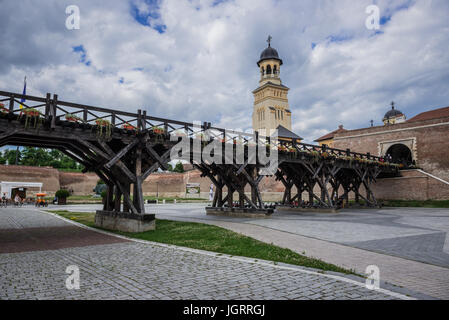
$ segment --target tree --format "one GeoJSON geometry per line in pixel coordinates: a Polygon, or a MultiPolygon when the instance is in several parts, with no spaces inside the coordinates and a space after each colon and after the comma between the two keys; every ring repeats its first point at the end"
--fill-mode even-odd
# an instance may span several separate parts
{"type": "MultiPolygon", "coordinates": [[[[84,167],[78,163],[58,150],[50,150],[42,148],[26,147],[19,151],[18,156],[18,164],[22,165],[33,166],[48,166],[59,169],[68,169],[79,170],[84,167]]],[[[11,165],[15,164],[16,160],[16,149],[9,149],[5,150],[4,154],[0,156],[0,164],[5,164],[5,162],[11,165]],[[6,159],[2,163],[2,158],[6,159]]]]}
{"type": "MultiPolygon", "coordinates": [[[[16,156],[17,150],[15,149],[9,149],[5,151],[4,156],[6,159],[8,164],[10,165],[14,165],[16,162],[16,156]]],[[[21,164],[21,159],[22,157],[20,149],[18,152],[18,164],[21,164]]]]}
{"type": "Polygon", "coordinates": [[[2,165],[6,164],[7,159],[6,158],[4,155],[4,152],[0,151],[0,165],[2,165]]]}

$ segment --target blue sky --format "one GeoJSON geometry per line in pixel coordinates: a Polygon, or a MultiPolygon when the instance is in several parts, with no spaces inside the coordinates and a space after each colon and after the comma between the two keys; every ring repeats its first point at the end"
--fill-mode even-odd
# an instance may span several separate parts
{"type": "Polygon", "coordinates": [[[2,0],[0,16],[0,90],[21,92],[23,77],[27,74],[27,93],[44,97],[46,92],[56,93],[64,100],[130,111],[145,108],[150,115],[189,121],[208,121],[217,126],[244,130],[250,128],[253,102],[252,91],[258,86],[259,72],[256,63],[269,35],[273,37],[272,46],[277,49],[284,62],[280,73],[283,83],[290,88],[289,97],[294,131],[309,142],[342,124],[350,129],[369,126],[371,118],[378,126],[392,99],[409,118],[420,112],[449,105],[449,18],[449,2],[445,0],[320,0],[316,1],[260,0],[132,0],[126,1],[46,0],[37,2],[30,0],[2,0]],[[376,4],[380,10],[380,30],[369,30],[365,28],[366,6],[376,4]],[[67,30],[65,7],[73,4],[80,6],[80,30],[67,30]]]}

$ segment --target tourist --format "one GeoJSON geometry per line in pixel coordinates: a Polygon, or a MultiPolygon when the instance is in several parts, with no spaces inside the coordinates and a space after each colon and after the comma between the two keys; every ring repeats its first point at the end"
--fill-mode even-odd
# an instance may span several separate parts
{"type": "Polygon", "coordinates": [[[14,199],[15,205],[19,206],[21,203],[22,198],[21,200],[21,198],[17,193],[14,199]]]}
{"type": "Polygon", "coordinates": [[[6,193],[3,193],[2,198],[2,206],[3,204],[6,208],[7,202],[6,193]]]}

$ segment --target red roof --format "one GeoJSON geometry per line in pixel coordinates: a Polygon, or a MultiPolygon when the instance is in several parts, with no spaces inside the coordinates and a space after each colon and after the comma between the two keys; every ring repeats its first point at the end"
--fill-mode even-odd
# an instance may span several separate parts
{"type": "Polygon", "coordinates": [[[449,107],[444,107],[446,108],[442,108],[429,111],[421,113],[410,119],[406,122],[412,122],[426,120],[449,117],[449,107]]]}
{"type": "Polygon", "coordinates": [[[349,130],[343,128],[343,125],[340,125],[338,129],[331,132],[315,140],[315,142],[317,142],[325,140],[331,139],[336,135],[334,134],[345,132],[349,130]]]}

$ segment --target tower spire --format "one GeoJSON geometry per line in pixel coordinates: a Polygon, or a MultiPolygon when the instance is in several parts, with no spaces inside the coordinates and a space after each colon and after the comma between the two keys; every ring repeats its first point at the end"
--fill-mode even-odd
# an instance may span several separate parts
{"type": "Polygon", "coordinates": [[[272,38],[271,35],[269,35],[267,41],[269,47],[271,47],[271,42],[272,38]]]}

